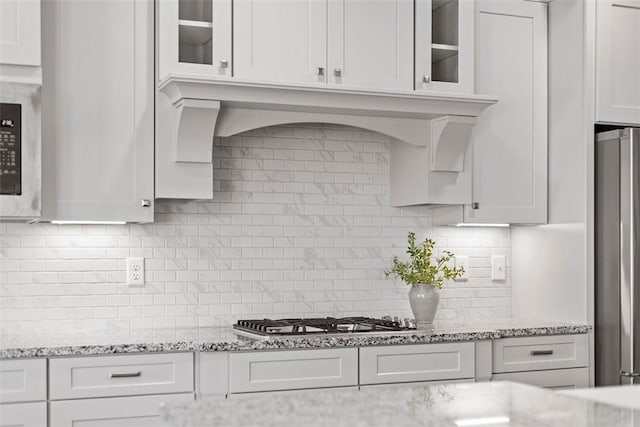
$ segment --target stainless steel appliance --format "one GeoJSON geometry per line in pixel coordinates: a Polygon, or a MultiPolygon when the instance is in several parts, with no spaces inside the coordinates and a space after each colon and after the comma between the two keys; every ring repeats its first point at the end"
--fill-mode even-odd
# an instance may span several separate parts
{"type": "Polygon", "coordinates": [[[29,221],[41,217],[41,138],[40,85],[25,83],[16,83],[0,82],[0,220],[7,221],[29,221]]]}
{"type": "Polygon", "coordinates": [[[596,385],[640,384],[640,128],[627,128],[598,133],[596,138],[595,197],[595,378],[596,385]]]}
{"type": "Polygon", "coordinates": [[[380,319],[365,317],[353,317],[339,318],[328,317],[324,318],[290,319],[280,319],[276,320],[268,319],[246,320],[238,320],[234,327],[236,333],[253,338],[286,337],[366,333],[384,333],[415,330],[415,323],[409,319],[392,319],[388,317],[380,319]]]}

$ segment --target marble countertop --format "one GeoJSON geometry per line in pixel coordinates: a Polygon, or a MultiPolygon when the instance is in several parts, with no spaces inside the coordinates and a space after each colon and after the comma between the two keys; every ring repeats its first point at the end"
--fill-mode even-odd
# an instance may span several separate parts
{"type": "MultiPolygon", "coordinates": [[[[599,402],[606,403],[621,407],[640,410],[640,384],[634,385],[612,386],[605,387],[585,388],[561,390],[561,393],[599,402]]],[[[640,418],[637,425],[640,426],[640,418]]]]}
{"type": "Polygon", "coordinates": [[[436,323],[433,331],[407,331],[379,334],[354,334],[334,336],[320,336],[253,340],[240,337],[230,328],[191,328],[135,329],[124,331],[113,330],[84,332],[72,331],[65,333],[0,335],[0,358],[48,357],[82,355],[193,351],[248,351],[278,349],[292,349],[346,347],[376,345],[409,344],[472,341],[510,337],[586,333],[592,328],[585,324],[560,323],[527,319],[485,319],[473,321],[436,323]]]}
{"type": "Polygon", "coordinates": [[[549,390],[510,382],[479,383],[421,386],[387,386],[364,389],[338,389],[294,392],[265,395],[247,396],[226,399],[209,397],[192,403],[163,407],[163,418],[175,427],[254,426],[274,427],[286,425],[301,426],[363,427],[380,426],[445,426],[460,427],[464,426],[573,427],[599,426],[616,427],[640,427],[640,410],[619,407],[566,395],[549,390]]]}

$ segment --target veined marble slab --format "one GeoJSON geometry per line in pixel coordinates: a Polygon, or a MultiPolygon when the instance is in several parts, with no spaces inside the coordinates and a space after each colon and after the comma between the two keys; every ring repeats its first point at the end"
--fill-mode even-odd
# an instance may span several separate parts
{"type": "Polygon", "coordinates": [[[237,397],[228,399],[208,397],[188,404],[170,405],[162,409],[164,418],[169,424],[177,427],[244,426],[301,426],[312,427],[321,426],[344,427],[399,426],[407,427],[420,426],[452,426],[573,427],[603,426],[612,427],[637,427],[640,419],[640,410],[628,409],[560,394],[554,391],[508,382],[479,383],[424,386],[389,386],[358,389],[336,389],[237,397]]]}
{"type": "Polygon", "coordinates": [[[437,322],[433,331],[404,331],[373,335],[365,334],[348,334],[337,336],[327,336],[317,335],[308,337],[281,338],[265,340],[253,340],[240,337],[230,328],[191,328],[135,329],[124,331],[95,331],[85,332],[71,331],[67,333],[0,335],[0,358],[56,357],[60,356],[193,351],[245,351],[279,349],[300,349],[430,343],[469,341],[528,336],[575,334],[587,333],[592,329],[589,325],[518,319],[485,319],[478,321],[452,322],[437,322]]]}

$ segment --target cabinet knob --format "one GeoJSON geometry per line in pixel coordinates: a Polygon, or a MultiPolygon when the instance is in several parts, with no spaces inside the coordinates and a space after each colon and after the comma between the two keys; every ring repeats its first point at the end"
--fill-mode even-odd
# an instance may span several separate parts
{"type": "Polygon", "coordinates": [[[474,202],[471,204],[471,208],[475,210],[479,209],[479,204],[478,202],[474,202]]]}
{"type": "Polygon", "coordinates": [[[317,70],[317,75],[322,76],[324,76],[325,71],[324,67],[318,67],[317,70]]]}
{"type": "Polygon", "coordinates": [[[342,75],[342,70],[337,68],[338,69],[334,69],[334,76],[337,77],[341,77],[342,75]]]}
{"type": "Polygon", "coordinates": [[[424,75],[422,80],[423,80],[424,83],[430,83],[431,81],[431,76],[429,75],[424,75]]]}
{"type": "Polygon", "coordinates": [[[228,60],[221,60],[220,63],[220,67],[223,68],[228,68],[229,62],[228,64],[228,60]]]}
{"type": "Polygon", "coordinates": [[[144,200],[141,200],[141,206],[144,207],[150,207],[151,205],[151,204],[150,200],[146,199],[142,199],[144,200]]]}

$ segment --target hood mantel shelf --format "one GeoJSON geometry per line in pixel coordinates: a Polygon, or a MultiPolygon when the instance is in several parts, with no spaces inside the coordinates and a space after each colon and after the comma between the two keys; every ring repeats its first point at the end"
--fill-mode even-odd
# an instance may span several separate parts
{"type": "Polygon", "coordinates": [[[212,160],[213,137],[224,137],[267,126],[295,123],[328,123],[354,126],[378,132],[417,147],[423,147],[430,152],[429,170],[457,172],[461,170],[475,120],[486,108],[497,102],[497,98],[489,96],[425,93],[410,91],[375,91],[328,87],[324,84],[312,85],[275,84],[227,79],[210,79],[171,75],[158,85],[161,92],[158,102],[158,131],[156,155],[156,198],[210,199],[213,195],[212,180],[213,169],[212,160]]]}

